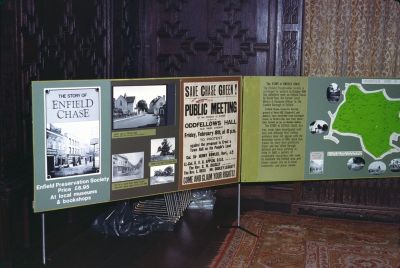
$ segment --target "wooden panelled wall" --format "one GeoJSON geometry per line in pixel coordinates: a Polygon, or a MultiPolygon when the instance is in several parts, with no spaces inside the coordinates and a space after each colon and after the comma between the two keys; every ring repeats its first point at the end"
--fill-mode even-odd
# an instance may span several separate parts
{"type": "MultiPolygon", "coordinates": [[[[84,0],[0,0],[1,87],[0,96],[0,238],[0,258],[6,256],[7,246],[29,238],[29,226],[14,223],[17,218],[19,222],[25,222],[31,218],[32,166],[31,94],[30,83],[34,80],[152,77],[167,76],[232,75],[300,75],[301,60],[303,0],[204,0],[84,0]]],[[[359,200],[354,204],[358,208],[366,204],[374,209],[383,206],[394,215],[398,215],[399,199],[399,184],[393,180],[386,181],[303,183],[268,186],[262,185],[256,187],[266,200],[281,202],[294,202],[296,211],[317,210],[321,204],[343,203],[335,210],[340,212],[341,207],[347,207],[346,199],[336,197],[342,195],[359,200]],[[386,196],[382,200],[374,195],[386,196]],[[358,198],[361,192],[367,196],[358,198]],[[279,197],[284,192],[287,197],[279,197]],[[375,202],[371,202],[372,195],[375,202]]]]}
{"type": "MultiPolygon", "coordinates": [[[[274,75],[289,74],[298,75],[300,71],[301,43],[302,0],[275,1],[261,0],[244,1],[240,0],[136,0],[0,0],[1,89],[0,96],[0,235],[0,259],[11,255],[11,249],[24,243],[29,246],[39,218],[31,213],[32,189],[32,147],[31,80],[38,80],[151,77],[166,76],[229,75],[274,75]]],[[[87,207],[88,215],[93,207],[87,207]]],[[[67,218],[71,219],[69,210],[67,218]]]]}
{"type": "Polygon", "coordinates": [[[1,114],[0,181],[13,180],[21,169],[21,163],[31,171],[32,142],[31,137],[31,99],[30,84],[32,80],[80,79],[212,75],[300,75],[302,0],[271,1],[265,0],[212,0],[205,1],[183,0],[149,0],[145,1],[111,0],[90,0],[86,1],[72,0],[0,0],[1,14],[1,114]]]}

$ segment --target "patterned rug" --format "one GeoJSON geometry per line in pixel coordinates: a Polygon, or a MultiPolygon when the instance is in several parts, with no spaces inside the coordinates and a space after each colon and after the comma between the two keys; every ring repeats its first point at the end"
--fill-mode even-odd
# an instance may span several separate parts
{"type": "Polygon", "coordinates": [[[218,254],[211,263],[210,267],[299,267],[315,268],[319,267],[330,268],[348,267],[361,268],[400,268],[400,224],[370,223],[372,222],[330,219],[304,216],[295,216],[255,211],[251,211],[241,217],[241,226],[259,237],[254,236],[237,228],[231,230],[219,250],[218,254]]]}

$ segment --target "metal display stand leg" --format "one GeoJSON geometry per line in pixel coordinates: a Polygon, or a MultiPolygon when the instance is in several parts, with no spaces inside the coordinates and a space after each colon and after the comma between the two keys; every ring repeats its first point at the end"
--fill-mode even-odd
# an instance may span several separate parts
{"type": "Polygon", "coordinates": [[[218,228],[237,228],[253,236],[258,237],[257,235],[248,230],[244,228],[240,225],[240,219],[241,215],[240,214],[241,196],[240,192],[241,188],[241,184],[239,182],[238,184],[238,192],[237,215],[237,225],[227,226],[218,226],[218,228]]]}
{"type": "Polygon", "coordinates": [[[41,214],[42,224],[42,263],[45,267],[46,265],[46,247],[45,230],[45,214],[43,213],[41,214]]]}

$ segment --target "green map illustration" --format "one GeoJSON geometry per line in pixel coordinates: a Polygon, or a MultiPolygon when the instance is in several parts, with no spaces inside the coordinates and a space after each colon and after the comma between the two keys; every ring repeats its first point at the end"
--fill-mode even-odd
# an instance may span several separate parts
{"type": "Polygon", "coordinates": [[[400,132],[400,99],[390,98],[384,89],[372,91],[368,91],[363,88],[361,84],[348,84],[346,90],[343,91],[344,101],[338,107],[334,114],[329,113],[331,120],[331,128],[326,138],[338,143],[339,141],[333,134],[345,136],[353,136],[359,139],[362,147],[363,151],[371,156],[375,159],[380,159],[389,154],[400,151],[400,148],[393,143],[398,140],[400,132]]]}

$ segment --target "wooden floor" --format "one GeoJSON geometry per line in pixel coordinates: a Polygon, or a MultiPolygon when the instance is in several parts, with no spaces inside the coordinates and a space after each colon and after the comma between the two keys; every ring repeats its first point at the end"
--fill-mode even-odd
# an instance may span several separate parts
{"type": "MultiPolygon", "coordinates": [[[[91,224],[97,215],[113,204],[108,204],[89,206],[67,210],[54,211],[46,213],[46,266],[42,266],[40,215],[34,215],[32,230],[37,230],[31,234],[32,238],[29,247],[22,248],[14,250],[13,257],[5,262],[0,262],[0,268],[39,267],[53,267],[57,268],[64,267],[106,268],[111,267],[119,268],[138,267],[206,267],[217,254],[219,248],[233,223],[237,218],[237,200],[234,193],[227,195],[217,195],[217,200],[213,210],[186,210],[184,215],[174,227],[174,231],[154,232],[145,236],[124,238],[114,237],[107,237],[93,230],[91,224]]],[[[276,211],[289,213],[289,206],[266,203],[259,199],[242,199],[241,206],[242,214],[250,210],[257,210],[276,211]]]]}
{"type": "MultiPolygon", "coordinates": [[[[57,213],[50,213],[46,214],[47,246],[46,267],[140,267],[206,267],[217,253],[218,249],[229,230],[226,226],[230,227],[237,217],[237,200],[233,198],[218,198],[213,210],[187,210],[182,218],[175,226],[174,231],[168,232],[155,232],[145,236],[125,238],[107,237],[94,231],[90,227],[90,222],[83,228],[72,223],[59,230],[55,224],[61,220],[55,220],[57,213]]],[[[41,263],[41,243],[37,243],[25,251],[17,252],[11,262],[3,264],[4,268],[13,267],[44,267],[41,263]]],[[[241,212],[252,209],[264,209],[264,202],[255,200],[242,200],[241,212]]],[[[40,225],[38,229],[36,241],[40,241],[40,225]]]]}

